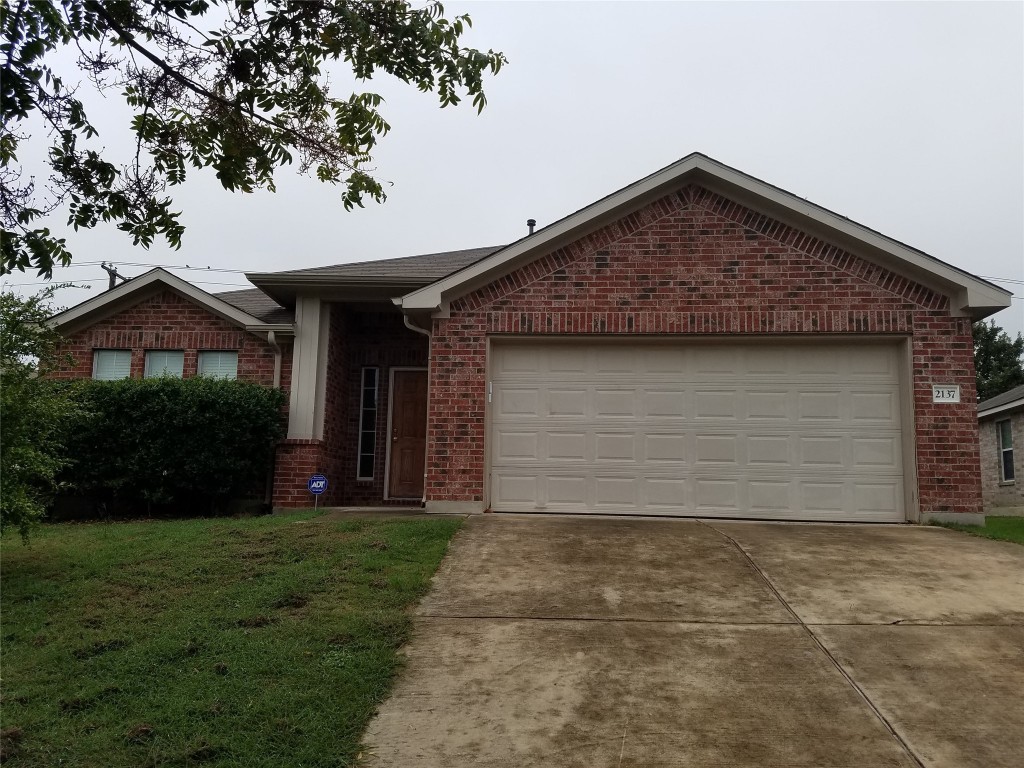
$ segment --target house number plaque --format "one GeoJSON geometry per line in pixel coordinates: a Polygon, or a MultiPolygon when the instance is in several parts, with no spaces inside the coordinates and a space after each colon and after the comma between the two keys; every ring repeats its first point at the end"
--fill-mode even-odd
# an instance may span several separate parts
{"type": "Polygon", "coordinates": [[[960,385],[956,384],[933,384],[933,403],[961,403],[960,390],[960,385]]]}

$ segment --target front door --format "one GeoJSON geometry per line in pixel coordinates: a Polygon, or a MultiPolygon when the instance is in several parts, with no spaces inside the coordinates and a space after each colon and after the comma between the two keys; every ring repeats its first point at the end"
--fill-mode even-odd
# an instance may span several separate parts
{"type": "Polygon", "coordinates": [[[394,370],[391,398],[391,423],[389,481],[388,497],[395,498],[419,499],[423,496],[426,441],[427,385],[427,372],[423,370],[394,370]]]}

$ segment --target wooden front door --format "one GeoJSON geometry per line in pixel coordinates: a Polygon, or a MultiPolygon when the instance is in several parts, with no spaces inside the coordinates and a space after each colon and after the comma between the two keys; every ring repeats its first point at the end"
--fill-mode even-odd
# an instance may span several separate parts
{"type": "Polygon", "coordinates": [[[395,498],[419,499],[423,496],[426,447],[427,376],[426,370],[394,370],[391,397],[391,424],[389,480],[388,497],[395,498]]]}

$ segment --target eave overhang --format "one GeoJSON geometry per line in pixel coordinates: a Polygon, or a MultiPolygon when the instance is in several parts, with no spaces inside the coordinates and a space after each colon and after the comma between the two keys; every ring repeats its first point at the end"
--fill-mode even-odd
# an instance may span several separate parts
{"type": "Polygon", "coordinates": [[[1005,404],[983,410],[979,410],[978,415],[979,420],[1006,412],[1024,409],[1024,397],[1005,404]]]}

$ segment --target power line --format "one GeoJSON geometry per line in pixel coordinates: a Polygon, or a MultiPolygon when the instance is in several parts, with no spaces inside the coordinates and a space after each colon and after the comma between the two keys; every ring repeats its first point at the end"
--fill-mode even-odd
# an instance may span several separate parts
{"type": "MultiPolygon", "coordinates": [[[[212,285],[229,286],[239,288],[248,288],[253,287],[251,284],[204,281],[188,281],[197,285],[212,285]]],[[[24,287],[44,285],[51,285],[60,281],[37,281],[39,282],[17,283],[4,283],[4,285],[12,287],[24,287]]],[[[76,282],[86,282],[90,283],[101,282],[106,282],[108,278],[89,278],[85,279],[77,279],[76,282]]],[[[74,285],[70,285],[66,288],[77,288],[84,289],[89,286],[74,285]]]]}

